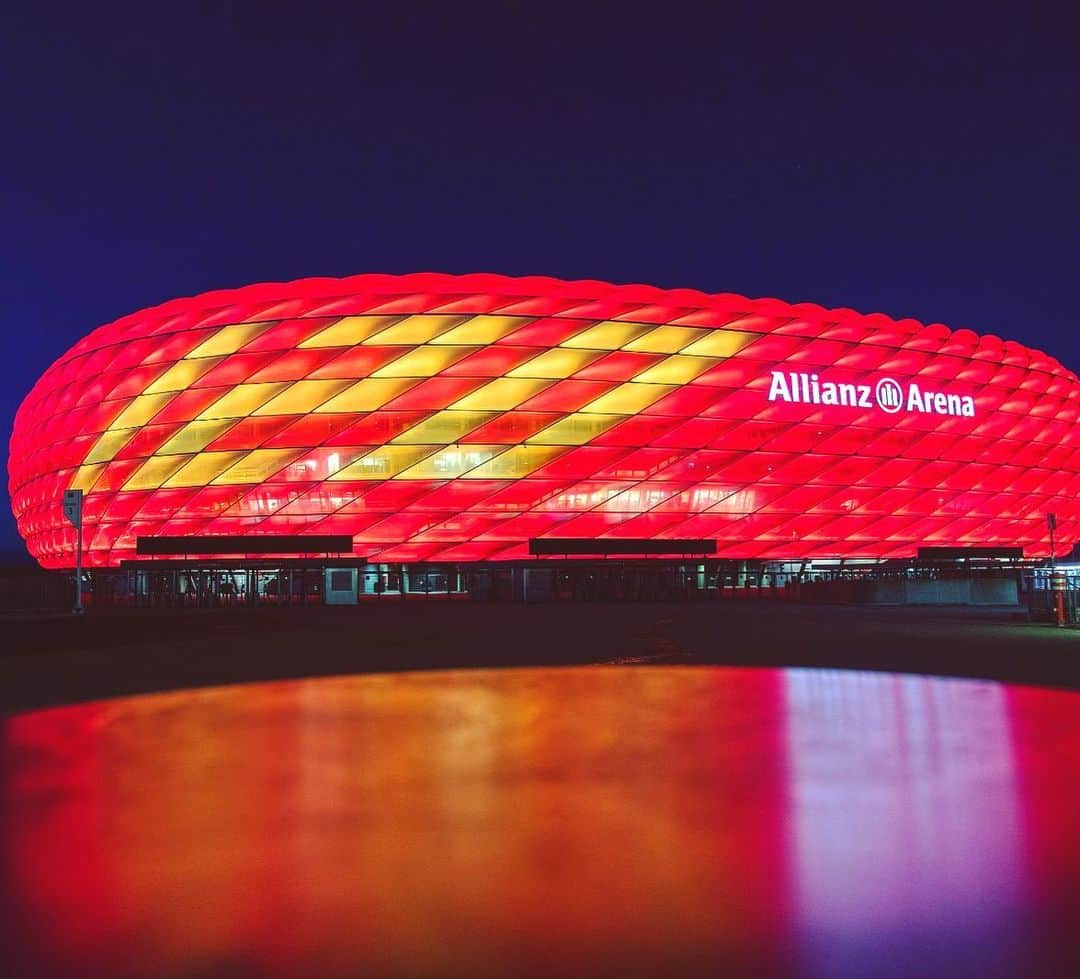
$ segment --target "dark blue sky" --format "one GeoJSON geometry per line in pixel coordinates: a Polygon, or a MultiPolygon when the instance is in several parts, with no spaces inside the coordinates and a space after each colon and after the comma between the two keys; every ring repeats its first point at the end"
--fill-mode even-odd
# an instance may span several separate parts
{"type": "MultiPolygon", "coordinates": [[[[777,296],[970,327],[1042,347],[1076,370],[1080,360],[1073,301],[1080,249],[1080,79],[1073,26],[1057,19],[1066,5],[1001,11],[943,3],[921,15],[912,5],[854,5],[835,15],[820,5],[716,4],[713,15],[675,5],[617,6],[488,5],[222,2],[199,4],[11,4],[0,15],[0,259],[4,269],[0,420],[7,434],[17,404],[43,369],[88,329],[140,307],[213,288],[302,276],[428,270],[534,273],[777,296]]],[[[7,506],[0,518],[0,550],[20,546],[7,506]]]]}

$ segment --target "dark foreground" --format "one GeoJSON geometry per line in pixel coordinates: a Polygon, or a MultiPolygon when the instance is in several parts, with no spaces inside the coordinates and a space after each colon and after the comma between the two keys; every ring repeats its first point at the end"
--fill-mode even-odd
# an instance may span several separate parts
{"type": "Polygon", "coordinates": [[[66,617],[0,620],[5,652],[0,654],[0,712],[128,694],[270,679],[397,670],[622,662],[834,667],[976,677],[1080,689],[1080,632],[1017,620],[1021,613],[1004,609],[869,608],[795,605],[765,599],[698,603],[521,605],[390,601],[350,607],[89,614],[82,621],[66,617]]]}
{"type": "MultiPolygon", "coordinates": [[[[0,960],[6,977],[237,977],[679,977],[1062,977],[1080,974],[1075,942],[1080,874],[1080,693],[973,681],[833,670],[606,666],[384,674],[219,687],[58,708],[0,719],[0,960]]],[[[529,657],[570,621],[589,632],[546,651],[567,657],[605,631],[576,612],[517,636],[526,614],[494,609],[484,630],[449,629],[451,618],[418,612],[381,661],[440,626],[458,657],[482,640],[529,657]]],[[[624,652],[649,655],[683,636],[676,625],[623,610],[624,652]]],[[[759,630],[771,657],[819,614],[794,613],[759,630]]],[[[300,657],[328,634],[313,628],[281,634],[268,645],[300,657]]],[[[733,649],[748,634],[748,613],[736,610],[709,650],[733,649]]],[[[838,645],[891,634],[858,614],[835,636],[838,645]]],[[[856,647],[862,657],[898,656],[900,649],[856,647]]],[[[958,637],[961,629],[941,620],[932,635],[958,637]]],[[[620,651],[602,642],[597,657],[620,651]]],[[[139,645],[130,658],[156,653],[139,645]]]]}

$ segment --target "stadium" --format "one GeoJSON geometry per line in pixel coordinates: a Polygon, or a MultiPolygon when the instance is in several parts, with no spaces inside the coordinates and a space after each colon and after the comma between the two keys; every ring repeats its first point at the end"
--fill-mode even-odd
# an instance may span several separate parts
{"type": "Polygon", "coordinates": [[[173,573],[172,590],[193,589],[191,569],[236,572],[238,592],[309,590],[308,571],[331,592],[462,591],[479,569],[509,569],[516,588],[531,587],[513,568],[599,561],[690,568],[706,588],[722,569],[787,569],[913,560],[929,551],[1043,558],[1076,542],[1080,510],[1080,386],[1075,375],[1046,354],[992,335],[808,304],[588,281],[422,273],[262,284],[167,302],[100,327],[63,354],[36,383],[17,412],[9,452],[9,488],[19,529],[32,556],[47,569],[75,566],[76,534],[60,508],[65,490],[83,490],[83,565],[89,569],[173,573]]]}

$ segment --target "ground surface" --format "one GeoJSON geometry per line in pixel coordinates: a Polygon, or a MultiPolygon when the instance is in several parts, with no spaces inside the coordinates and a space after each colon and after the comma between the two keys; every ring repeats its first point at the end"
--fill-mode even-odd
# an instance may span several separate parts
{"type": "MultiPolygon", "coordinates": [[[[1078,946],[1080,694],[1065,690],[852,670],[593,666],[385,673],[227,686],[100,701],[0,718],[0,955],[5,979],[293,979],[297,977],[512,979],[754,976],[758,979],[1062,979],[1080,974],[1078,946]]],[[[521,621],[506,609],[494,621],[521,621]]]]}
{"type": "Polygon", "coordinates": [[[1015,609],[927,608],[872,608],[789,604],[765,599],[661,604],[564,604],[534,605],[392,600],[351,607],[122,612],[0,620],[4,652],[0,654],[0,711],[7,712],[135,693],[271,679],[396,670],[596,663],[684,663],[777,666],[824,666],[996,679],[1021,683],[1080,688],[1080,632],[1027,622],[1015,609]]]}

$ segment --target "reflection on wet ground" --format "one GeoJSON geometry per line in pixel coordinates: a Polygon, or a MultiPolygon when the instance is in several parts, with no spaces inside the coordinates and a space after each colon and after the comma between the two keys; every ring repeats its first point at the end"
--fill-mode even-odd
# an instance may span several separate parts
{"type": "Polygon", "coordinates": [[[840,671],[606,667],[379,675],[207,689],[96,703],[11,717],[2,723],[0,903],[10,975],[210,976],[773,975],[1075,975],[1071,930],[1080,917],[1079,694],[990,683],[840,671]]]}

